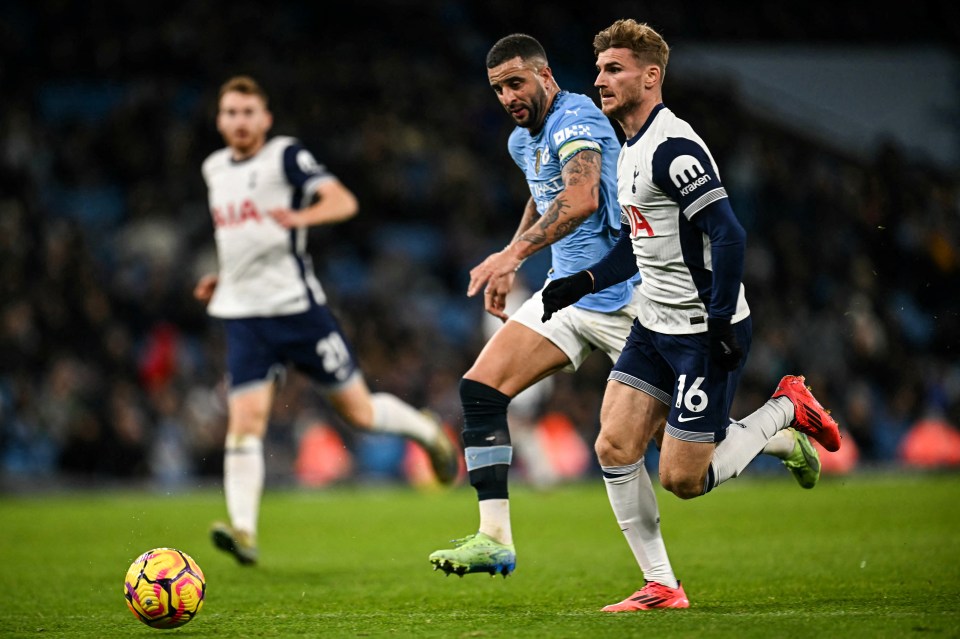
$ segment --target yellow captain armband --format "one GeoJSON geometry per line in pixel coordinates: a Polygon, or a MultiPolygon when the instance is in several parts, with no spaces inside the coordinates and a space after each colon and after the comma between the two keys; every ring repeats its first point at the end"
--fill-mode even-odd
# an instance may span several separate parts
{"type": "Polygon", "coordinates": [[[599,143],[593,140],[587,139],[575,139],[562,145],[558,151],[558,158],[562,164],[581,151],[590,150],[601,153],[602,149],[599,143]]]}

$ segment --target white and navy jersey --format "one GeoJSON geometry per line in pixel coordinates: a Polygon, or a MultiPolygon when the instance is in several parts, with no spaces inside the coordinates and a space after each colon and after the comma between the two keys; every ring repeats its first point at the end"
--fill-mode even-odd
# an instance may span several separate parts
{"type": "MultiPolygon", "coordinates": [[[[724,274],[716,281],[711,256],[711,240],[695,216],[709,207],[719,204],[728,212],[727,195],[712,156],[703,141],[687,123],[661,104],[656,107],[640,131],[623,145],[618,162],[618,196],[623,224],[629,226],[633,250],[642,279],[640,286],[643,301],[638,319],[643,326],[658,333],[675,334],[701,333],[707,330],[707,317],[725,317],[736,323],[748,316],[749,311],[739,273],[724,274]]],[[[742,229],[730,212],[729,223],[742,233],[742,229]]]]}
{"type": "Polygon", "coordinates": [[[274,221],[268,212],[277,208],[299,209],[309,204],[321,182],[335,178],[321,165],[294,138],[278,136],[270,139],[256,155],[240,161],[232,160],[231,149],[225,148],[214,152],[203,162],[202,171],[207,186],[209,206],[214,225],[219,267],[219,279],[208,309],[210,315],[221,318],[266,317],[301,313],[308,309],[312,300],[319,305],[325,303],[325,295],[314,273],[311,259],[306,250],[307,232],[305,228],[287,229],[274,221]]]}

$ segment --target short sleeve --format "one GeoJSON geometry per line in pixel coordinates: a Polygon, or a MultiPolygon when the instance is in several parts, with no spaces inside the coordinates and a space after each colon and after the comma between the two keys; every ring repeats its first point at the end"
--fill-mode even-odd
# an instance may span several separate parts
{"type": "Polygon", "coordinates": [[[727,194],[708,153],[698,142],[685,138],[669,138],[660,144],[654,153],[652,164],[653,181],[660,189],[679,205],[680,209],[688,219],[713,202],[726,198],[727,194]]]}
{"type": "Polygon", "coordinates": [[[311,192],[320,181],[334,177],[323,165],[318,163],[311,152],[296,142],[284,149],[283,160],[284,173],[290,184],[307,192],[311,192]]]}
{"type": "Polygon", "coordinates": [[[578,153],[585,150],[592,150],[598,153],[602,152],[601,142],[595,137],[594,132],[596,127],[591,118],[580,112],[586,110],[581,107],[577,109],[569,109],[556,121],[551,134],[551,140],[561,167],[578,153]]]}

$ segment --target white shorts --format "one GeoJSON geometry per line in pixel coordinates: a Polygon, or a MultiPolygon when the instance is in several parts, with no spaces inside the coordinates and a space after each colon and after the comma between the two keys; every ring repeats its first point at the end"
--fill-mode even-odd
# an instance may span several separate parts
{"type": "Polygon", "coordinates": [[[562,309],[545,322],[540,321],[543,314],[542,289],[536,292],[510,316],[510,321],[515,321],[531,329],[548,339],[566,354],[571,363],[562,370],[569,372],[575,371],[595,349],[602,350],[615,364],[624,345],[638,311],[639,296],[638,287],[634,287],[633,297],[627,305],[617,311],[605,312],[586,310],[572,306],[562,309]]]}

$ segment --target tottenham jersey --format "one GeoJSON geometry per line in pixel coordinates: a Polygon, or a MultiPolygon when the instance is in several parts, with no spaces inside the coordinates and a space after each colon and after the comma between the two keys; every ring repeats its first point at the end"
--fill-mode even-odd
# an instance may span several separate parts
{"type": "Polygon", "coordinates": [[[300,209],[309,203],[320,183],[335,178],[294,139],[289,137],[273,137],[255,156],[239,161],[233,161],[229,147],[214,152],[203,162],[202,171],[207,186],[209,205],[213,221],[219,265],[219,279],[207,312],[212,316],[224,318],[288,315],[307,311],[312,300],[319,304],[325,303],[325,295],[313,271],[312,261],[306,251],[307,232],[306,228],[286,229],[272,219],[268,212],[276,208],[300,209]]]}
{"type": "MultiPolygon", "coordinates": [[[[538,212],[542,216],[556,197],[564,188],[561,174],[563,166],[580,151],[590,149],[601,153],[602,161],[599,208],[571,233],[551,245],[552,278],[567,276],[587,268],[604,256],[615,243],[620,227],[620,216],[616,201],[616,161],[620,144],[609,121],[587,96],[560,91],[555,98],[541,131],[533,137],[527,128],[518,127],[511,133],[508,143],[509,154],[524,173],[538,212]]],[[[575,305],[584,309],[608,312],[620,309],[631,299],[638,276],[583,298],[575,305]]]]}
{"type": "MultiPolygon", "coordinates": [[[[654,110],[641,130],[622,147],[618,162],[618,194],[623,223],[629,226],[633,249],[642,278],[639,321],[645,328],[667,334],[684,334],[705,332],[712,277],[710,239],[690,221],[706,206],[727,196],[712,156],[702,140],[687,123],[661,104],[654,110]]],[[[737,322],[750,315],[741,282],[735,313],[730,321],[737,322]]]]}

